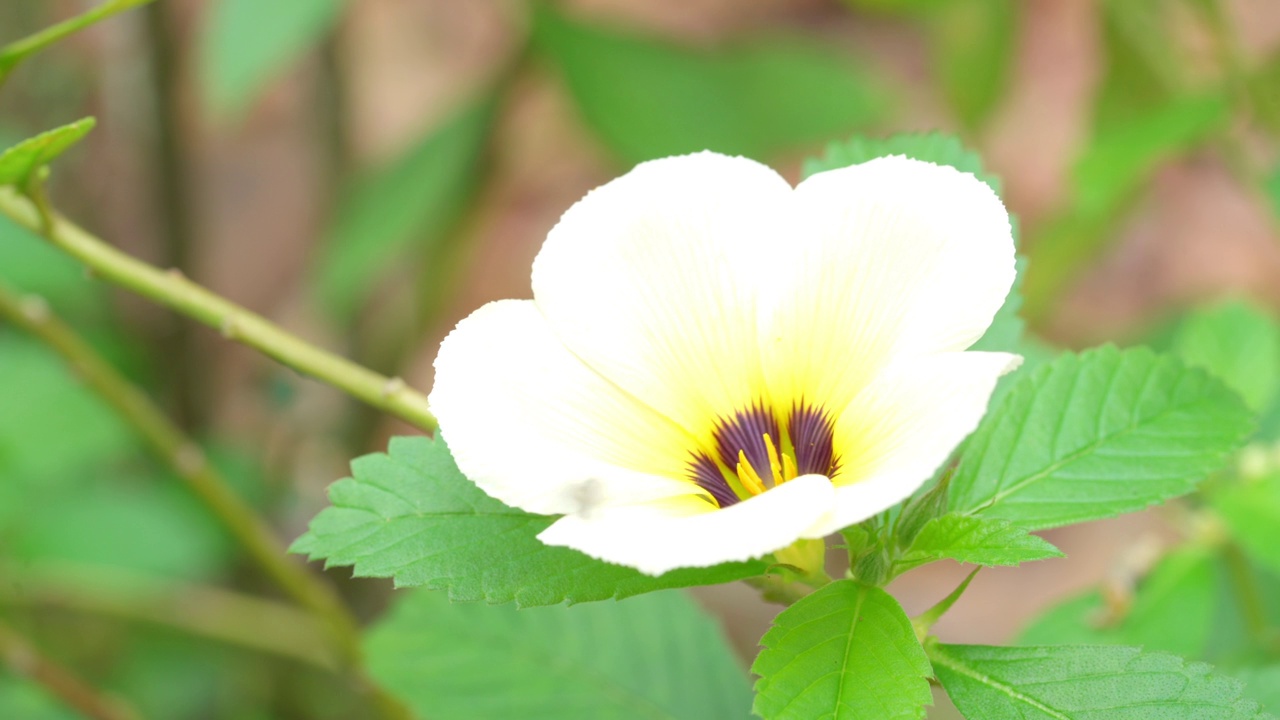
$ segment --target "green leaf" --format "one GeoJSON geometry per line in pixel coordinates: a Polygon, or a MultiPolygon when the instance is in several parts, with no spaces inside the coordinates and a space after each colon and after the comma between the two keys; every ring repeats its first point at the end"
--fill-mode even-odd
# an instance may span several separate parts
{"type": "Polygon", "coordinates": [[[1098,134],[1075,164],[1073,178],[1077,204],[1086,214],[1097,215],[1111,212],[1147,179],[1161,163],[1187,150],[1218,128],[1229,116],[1229,105],[1223,95],[1211,94],[1179,98],[1146,114],[1107,128],[1098,134]]]}
{"type": "Polygon", "coordinates": [[[1194,545],[1178,549],[1161,560],[1141,583],[1122,617],[1110,618],[1100,593],[1094,591],[1070,600],[1049,611],[1025,631],[1019,642],[1028,645],[1069,644],[1109,644],[1141,646],[1148,650],[1169,652],[1190,657],[1202,657],[1214,632],[1220,580],[1214,550],[1194,545]]]}
{"type": "Polygon", "coordinates": [[[994,107],[1007,82],[1014,50],[1018,9],[1014,0],[954,0],[941,6],[926,16],[931,42],[933,72],[946,97],[966,128],[974,129],[986,118],[994,107]]]}
{"type": "Polygon", "coordinates": [[[493,100],[487,99],[465,109],[432,130],[393,163],[359,181],[340,206],[322,252],[317,282],[322,299],[331,310],[346,317],[354,313],[375,285],[379,276],[412,249],[429,258],[457,221],[480,179],[481,157],[494,114],[493,100]]]}
{"type": "Polygon", "coordinates": [[[1240,394],[1250,408],[1256,411],[1267,409],[1275,402],[1280,391],[1280,325],[1263,310],[1243,301],[1234,301],[1194,312],[1183,321],[1173,341],[1174,351],[1188,364],[1206,369],[1240,394]]]}
{"type": "Polygon", "coordinates": [[[373,629],[366,642],[372,676],[423,716],[436,720],[649,718],[745,718],[750,712],[750,686],[717,624],[680,592],[660,593],[622,603],[605,603],[573,608],[554,607],[525,610],[477,605],[452,605],[441,594],[418,591],[403,597],[389,616],[373,629]]]}
{"type": "Polygon", "coordinates": [[[929,654],[938,677],[955,705],[966,717],[987,720],[1197,720],[1250,720],[1267,717],[1253,701],[1244,699],[1239,681],[1212,673],[1208,664],[1187,662],[1174,655],[1144,652],[1138,648],[1087,646],[1004,647],[948,645],[931,645],[929,654]]]}
{"type": "Polygon", "coordinates": [[[21,142],[0,153],[0,185],[14,185],[23,186],[28,183],[32,175],[64,153],[81,140],[95,127],[96,119],[89,117],[46,132],[21,142]]]}
{"type": "Polygon", "coordinates": [[[1242,481],[1218,488],[1210,499],[1214,508],[1225,522],[1231,535],[1255,561],[1280,574],[1280,544],[1277,540],[1277,530],[1280,526],[1280,473],[1274,472],[1260,478],[1242,481]]]}
{"type": "Polygon", "coordinates": [[[200,70],[206,103],[218,116],[235,116],[243,113],[262,90],[285,71],[324,36],[337,21],[345,0],[215,0],[202,39],[200,70]]]}
{"type": "Polygon", "coordinates": [[[1245,696],[1257,702],[1265,709],[1273,713],[1280,712],[1280,665],[1274,665],[1267,667],[1243,668],[1233,671],[1232,675],[1243,682],[1245,687],[1245,696]]]}
{"type": "Polygon", "coordinates": [[[899,572],[942,559],[985,566],[1014,566],[1021,563],[1065,556],[1062,552],[1045,540],[1005,521],[950,513],[934,519],[925,525],[908,550],[895,564],[899,572]]]}
{"type": "Polygon", "coordinates": [[[1252,430],[1253,418],[1236,395],[1201,370],[1186,367],[1176,359],[1141,348],[1122,351],[1108,345],[1079,355],[1068,354],[1024,377],[985,419],[969,440],[950,484],[951,510],[1005,520],[1032,531],[1129,513],[1186,493],[1221,464],[1252,430]]]}
{"type": "Polygon", "coordinates": [[[754,711],[766,720],[829,718],[836,720],[912,720],[924,717],[925,707],[933,702],[927,679],[931,674],[930,664],[909,620],[895,599],[881,589],[842,579],[826,586],[784,610],[761,640],[762,650],[751,669],[758,677],[754,711]]]}
{"type": "Polygon", "coordinates": [[[704,150],[761,158],[774,152],[846,134],[880,117],[886,99],[852,58],[807,41],[763,38],[707,52],[573,21],[538,4],[534,25],[534,47],[557,65],[585,120],[617,155],[629,162],[704,150]]]}
{"type": "Polygon", "coordinates": [[[332,505],[313,520],[308,532],[293,545],[292,552],[308,553],[312,559],[325,558],[327,566],[354,566],[357,577],[393,577],[397,586],[447,589],[454,601],[486,600],[491,603],[515,602],[523,607],[622,598],[663,589],[728,582],[764,574],[769,565],[762,561],[731,563],[711,568],[680,569],[654,578],[633,569],[601,562],[571,549],[544,545],[536,536],[556,519],[552,517],[525,513],[494,500],[460,474],[444,442],[420,437],[393,438],[388,453],[360,457],[352,464],[353,478],[342,480],[330,487],[332,505]]]}

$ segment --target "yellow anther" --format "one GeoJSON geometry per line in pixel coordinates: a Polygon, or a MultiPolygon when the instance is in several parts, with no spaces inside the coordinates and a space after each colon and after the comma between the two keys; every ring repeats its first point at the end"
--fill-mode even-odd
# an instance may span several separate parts
{"type": "Polygon", "coordinates": [[[783,473],[783,467],[776,448],[769,434],[765,432],[763,439],[768,457],[771,474],[772,483],[775,487],[785,481],[783,473]]]}
{"type": "Polygon", "coordinates": [[[740,450],[738,458],[737,473],[739,479],[745,489],[753,495],[758,495],[764,493],[766,488],[760,477],[745,456],[745,452],[740,450]]]}
{"type": "Polygon", "coordinates": [[[782,482],[785,482],[795,478],[799,475],[797,466],[790,455],[782,455],[783,471],[783,478],[782,482]]]}

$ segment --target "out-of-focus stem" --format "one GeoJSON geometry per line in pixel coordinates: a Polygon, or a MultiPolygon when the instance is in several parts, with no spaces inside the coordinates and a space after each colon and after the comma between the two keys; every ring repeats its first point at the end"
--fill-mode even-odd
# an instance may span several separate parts
{"type": "Polygon", "coordinates": [[[213,587],[166,581],[115,570],[109,571],[94,568],[47,565],[38,570],[5,570],[6,583],[0,585],[0,605],[19,607],[54,607],[84,613],[161,626],[199,637],[297,660],[326,670],[337,671],[340,660],[322,640],[322,629],[313,617],[283,603],[252,597],[213,587]]]}
{"type": "Polygon", "coordinates": [[[429,410],[426,396],[410,388],[400,378],[388,378],[330,352],[325,351],[287,332],[263,318],[193,283],[177,272],[161,270],[117,250],[64,218],[50,212],[46,222],[35,205],[12,188],[0,188],[0,212],[32,232],[43,236],[54,245],[86,265],[99,277],[144,296],[218,330],[228,339],[244,343],[304,374],[322,381],[424,430],[435,430],[436,422],[429,410]]]}
{"type": "Polygon", "coordinates": [[[107,1],[81,14],[11,43],[0,49],[0,83],[1,85],[11,72],[24,60],[68,36],[116,14],[155,1],[153,0],[107,0],[107,1]]]}
{"type": "MultiPolygon", "coordinates": [[[[151,91],[152,126],[155,140],[152,150],[155,190],[155,211],[159,219],[164,264],[178,268],[190,268],[195,233],[190,203],[187,155],[181,139],[181,80],[177,70],[182,58],[174,39],[173,9],[171,3],[161,2],[145,8],[151,91]]],[[[189,429],[200,426],[205,405],[200,378],[206,375],[202,370],[203,361],[194,344],[195,338],[189,325],[171,316],[166,316],[159,330],[158,346],[166,359],[161,365],[167,374],[173,407],[180,425],[189,429]]]]}
{"type": "Polygon", "coordinates": [[[140,720],[141,715],[121,700],[108,697],[84,682],[70,671],[45,656],[29,641],[6,624],[0,621],[0,661],[15,675],[28,678],[41,686],[64,704],[92,720],[140,720]]]}
{"type": "Polygon", "coordinates": [[[355,620],[330,587],[299,564],[288,558],[286,550],[253,509],[240,498],[212,464],[208,462],[199,446],[184,435],[145,394],[133,385],[70,328],[54,315],[45,301],[38,297],[23,297],[0,284],[0,316],[37,338],[61,356],[75,372],[131,426],[161,461],[165,463],[212,512],[253,559],[288,595],[326,620],[348,655],[358,655],[359,638],[355,620]]]}

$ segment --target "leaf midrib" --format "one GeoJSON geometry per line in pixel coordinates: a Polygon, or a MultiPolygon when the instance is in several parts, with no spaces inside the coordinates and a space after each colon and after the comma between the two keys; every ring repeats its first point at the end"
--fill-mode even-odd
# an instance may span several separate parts
{"type": "Polygon", "coordinates": [[[1006,695],[1012,699],[1034,708],[1057,720],[1071,720],[1073,719],[1035,699],[1021,693],[1008,685],[965,665],[958,660],[948,655],[938,646],[934,646],[929,654],[932,661],[990,688],[1006,695]]]}
{"type": "Polygon", "coordinates": [[[1100,437],[1088,444],[1051,463],[1041,470],[1018,481],[1003,490],[999,490],[993,494],[990,500],[978,507],[964,512],[970,514],[978,514],[998,504],[1006,498],[1021,491],[1029,485],[1039,481],[1077,460],[1082,456],[1095,452],[1098,447],[1114,441],[1145,426],[1152,424],[1171,414],[1183,411],[1204,400],[1204,396],[1200,395],[1186,402],[1168,405],[1165,409],[1138,422],[1128,425],[1116,432],[1100,437]]]}

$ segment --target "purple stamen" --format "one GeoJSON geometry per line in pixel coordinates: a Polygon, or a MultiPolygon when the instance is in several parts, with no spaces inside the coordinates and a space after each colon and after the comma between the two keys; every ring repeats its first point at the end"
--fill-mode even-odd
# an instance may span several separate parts
{"type": "Polygon", "coordinates": [[[721,508],[737,503],[740,499],[730,486],[714,460],[704,454],[699,453],[695,455],[694,459],[691,464],[691,469],[696,483],[710,494],[721,508]]]}

